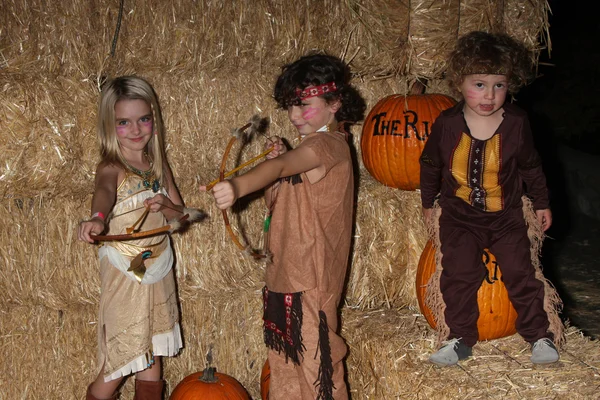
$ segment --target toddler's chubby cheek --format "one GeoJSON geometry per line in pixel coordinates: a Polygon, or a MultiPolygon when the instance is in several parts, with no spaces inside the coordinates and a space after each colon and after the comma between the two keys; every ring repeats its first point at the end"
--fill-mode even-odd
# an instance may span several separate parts
{"type": "Polygon", "coordinates": [[[475,99],[477,95],[475,91],[471,90],[467,90],[465,94],[464,93],[465,98],[470,99],[475,99]]]}
{"type": "Polygon", "coordinates": [[[307,120],[311,119],[318,113],[318,109],[311,107],[304,111],[302,115],[303,119],[307,120]]]}

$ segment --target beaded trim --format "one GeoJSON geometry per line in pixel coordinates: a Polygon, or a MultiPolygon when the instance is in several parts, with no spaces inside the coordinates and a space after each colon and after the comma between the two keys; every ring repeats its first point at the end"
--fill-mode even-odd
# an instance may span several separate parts
{"type": "Polygon", "coordinates": [[[155,194],[160,189],[160,184],[154,173],[153,168],[153,164],[146,153],[144,151],[144,155],[150,164],[150,168],[146,171],[142,171],[132,166],[123,158],[122,160],[127,168],[133,173],[141,178],[143,186],[147,189],[151,189],[155,194]]]}
{"type": "Polygon", "coordinates": [[[300,99],[304,99],[308,98],[322,95],[326,93],[333,92],[337,91],[337,87],[334,81],[328,83],[316,86],[312,86],[308,87],[303,90],[299,89],[296,89],[296,94],[300,99]]]}

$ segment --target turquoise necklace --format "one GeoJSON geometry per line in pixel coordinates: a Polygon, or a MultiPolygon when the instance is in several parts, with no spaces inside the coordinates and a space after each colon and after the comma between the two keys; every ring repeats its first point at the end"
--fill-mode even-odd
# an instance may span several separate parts
{"type": "Polygon", "coordinates": [[[150,167],[147,171],[142,171],[132,166],[123,158],[123,161],[127,168],[136,175],[140,177],[142,180],[143,187],[147,189],[151,189],[155,193],[159,191],[160,185],[158,180],[155,175],[153,171],[153,164],[146,153],[143,153],[149,163],[150,167]]]}

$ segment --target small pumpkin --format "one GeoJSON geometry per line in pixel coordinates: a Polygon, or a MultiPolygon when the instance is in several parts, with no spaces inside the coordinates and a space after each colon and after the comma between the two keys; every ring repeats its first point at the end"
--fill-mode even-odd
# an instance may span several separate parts
{"type": "Polygon", "coordinates": [[[430,133],[432,124],[442,111],[454,105],[455,101],[450,97],[440,94],[416,94],[407,96],[396,94],[380,99],[366,117],[362,130],[361,143],[362,160],[369,173],[378,181],[387,186],[410,191],[419,189],[420,171],[419,158],[430,133]]]}
{"type": "Polygon", "coordinates": [[[261,372],[260,385],[261,399],[263,400],[267,400],[269,399],[270,377],[270,367],[268,359],[267,359],[264,364],[261,372]]]}
{"type": "Polygon", "coordinates": [[[215,368],[210,367],[201,372],[194,373],[184,378],[175,388],[170,397],[170,400],[195,400],[199,399],[208,400],[250,400],[248,393],[240,383],[234,378],[226,374],[216,372],[215,368]]]}
{"type": "MultiPolygon", "coordinates": [[[[488,270],[488,274],[478,291],[477,296],[480,315],[477,322],[479,336],[479,340],[490,340],[505,337],[516,333],[515,323],[517,314],[508,297],[507,291],[502,279],[500,268],[494,255],[485,248],[482,260],[488,270]]],[[[424,298],[427,284],[436,269],[435,260],[435,250],[430,240],[426,245],[420,258],[416,278],[416,285],[417,297],[420,309],[431,327],[435,329],[436,325],[432,312],[425,304],[424,298]]]]}

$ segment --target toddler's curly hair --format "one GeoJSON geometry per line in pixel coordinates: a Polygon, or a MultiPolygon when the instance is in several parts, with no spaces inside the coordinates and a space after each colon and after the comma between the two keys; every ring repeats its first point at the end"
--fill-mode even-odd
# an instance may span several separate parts
{"type": "Polygon", "coordinates": [[[315,53],[303,56],[292,63],[283,66],[282,71],[275,84],[273,96],[279,108],[286,109],[291,106],[301,104],[301,100],[296,91],[298,89],[303,90],[309,86],[316,86],[334,82],[337,88],[336,92],[329,92],[319,96],[329,103],[339,99],[342,104],[335,116],[338,122],[344,121],[354,123],[363,119],[366,107],[366,103],[355,88],[350,84],[351,74],[348,65],[338,58],[327,54],[315,53]]]}
{"type": "Polygon", "coordinates": [[[508,80],[508,90],[512,95],[532,80],[533,76],[532,69],[532,53],[521,43],[506,34],[495,34],[479,31],[473,31],[461,37],[458,41],[455,49],[450,55],[446,75],[452,88],[458,88],[466,75],[479,74],[489,74],[506,75],[508,80]]]}

